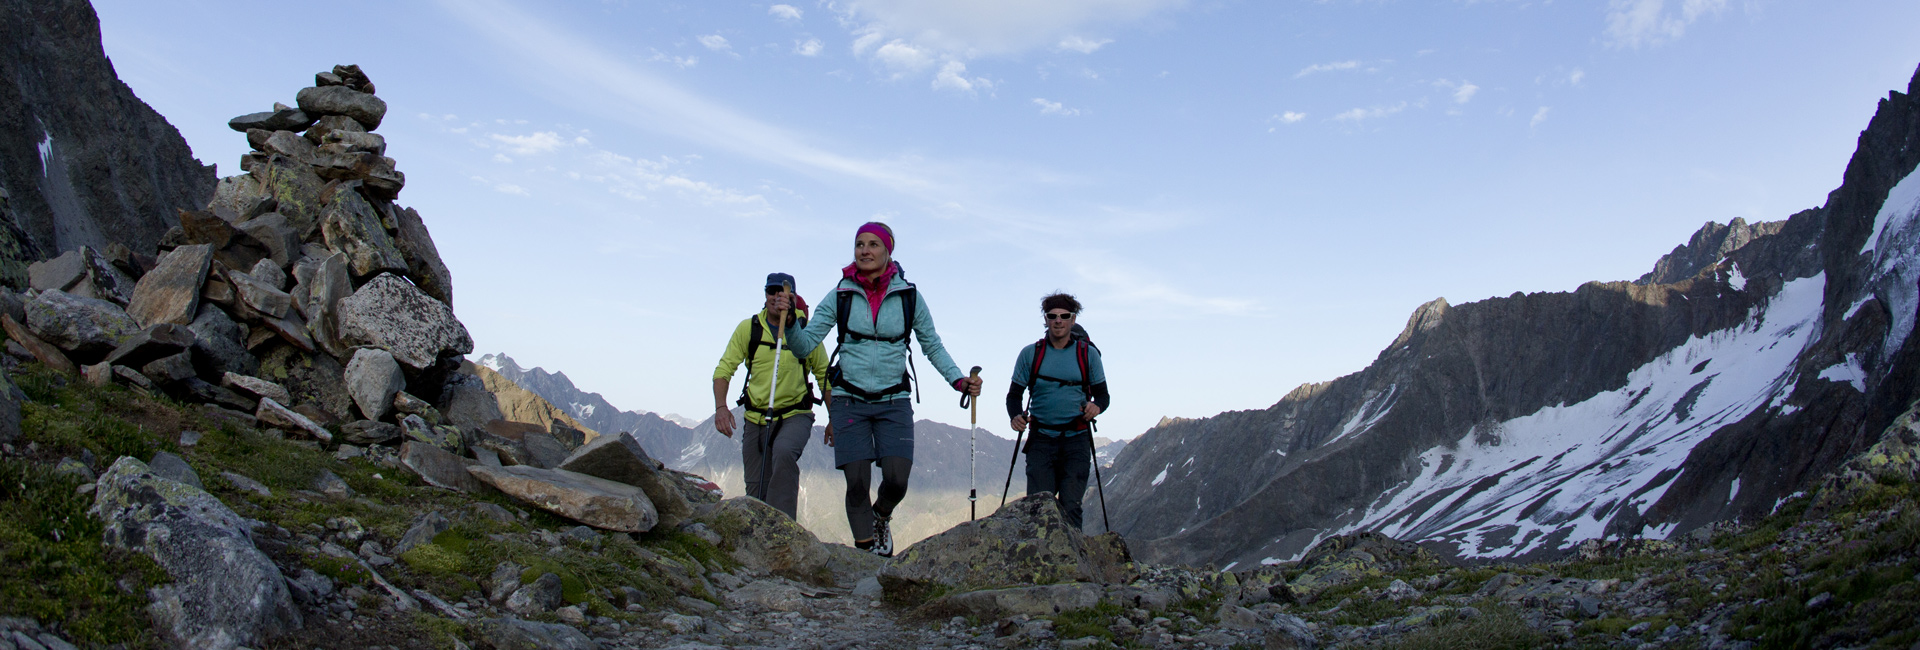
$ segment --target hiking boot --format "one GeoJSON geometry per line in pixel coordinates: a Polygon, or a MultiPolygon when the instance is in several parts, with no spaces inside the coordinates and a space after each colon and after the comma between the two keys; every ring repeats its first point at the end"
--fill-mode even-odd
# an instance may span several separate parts
{"type": "Polygon", "coordinates": [[[873,530],[874,534],[872,551],[875,555],[885,558],[892,558],[894,549],[890,528],[890,517],[880,515],[876,512],[874,516],[873,530]]]}

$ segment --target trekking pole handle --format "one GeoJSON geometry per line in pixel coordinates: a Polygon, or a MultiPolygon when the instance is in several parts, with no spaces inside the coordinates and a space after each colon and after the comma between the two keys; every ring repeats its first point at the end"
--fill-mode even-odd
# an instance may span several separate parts
{"type": "MultiPolygon", "coordinates": [[[[975,397],[963,391],[960,400],[960,407],[964,409],[973,408],[975,401],[975,397]]],[[[969,378],[978,378],[982,370],[981,366],[975,366],[971,368],[969,378]]]]}

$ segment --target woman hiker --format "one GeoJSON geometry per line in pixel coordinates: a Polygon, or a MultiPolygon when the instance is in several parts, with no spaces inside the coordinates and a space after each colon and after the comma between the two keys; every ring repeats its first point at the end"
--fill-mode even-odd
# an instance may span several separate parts
{"type": "Polygon", "coordinates": [[[810,436],[814,419],[813,406],[816,402],[809,374],[826,383],[827,354],[817,348],[804,357],[794,355],[792,350],[779,345],[774,336],[783,315],[791,323],[807,323],[805,301],[791,306],[775,304],[776,297],[794,291],[794,277],[783,272],[767,275],[764,310],[740,322],[732,334],[713,375],[713,391],[716,407],[714,422],[717,431],[732,437],[735,421],[725,397],[735,369],[745,362],[748,371],[739,400],[746,421],[742,438],[742,456],[747,492],[797,521],[798,463],[810,436]],[[780,369],[777,388],[772,386],[776,361],[780,369]],[[774,401],[770,408],[767,401],[772,389],[774,401]],[[773,352],[780,351],[777,361],[773,352]]]}
{"type": "Polygon", "coordinates": [[[1028,493],[1054,492],[1067,524],[1078,531],[1082,525],[1082,505],[1093,454],[1088,424],[1111,404],[1099,349],[1093,346],[1075,322],[1082,306],[1072,295],[1057,293],[1042,299],[1047,336],[1034,344],[1025,346],[1017,357],[1006,405],[1014,431],[1033,431],[1024,451],[1027,455],[1026,474],[1028,493]],[[1022,409],[1023,391],[1033,390],[1030,409],[1022,409]]]}
{"type": "Polygon", "coordinates": [[[837,328],[837,346],[831,355],[839,361],[828,371],[832,388],[827,443],[834,447],[835,465],[844,472],[847,484],[846,509],[855,546],[887,558],[894,553],[889,519],[905,495],[913,457],[914,437],[909,366],[909,335],[918,339],[925,355],[949,385],[971,396],[980,395],[981,379],[965,377],[942,345],[926,303],[891,256],[896,242],[891,229],[882,223],[868,222],[856,230],[853,262],[842,270],[843,278],[833,292],[819,302],[813,319],[803,327],[789,325],[788,338],[795,354],[803,357],[814,351],[837,328]],[[877,500],[870,501],[871,465],[880,464],[881,476],[877,500]]]}

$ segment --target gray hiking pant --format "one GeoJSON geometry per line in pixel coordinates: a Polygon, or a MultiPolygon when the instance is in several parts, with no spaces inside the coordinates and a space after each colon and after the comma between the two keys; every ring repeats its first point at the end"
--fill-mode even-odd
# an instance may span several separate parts
{"type": "Polygon", "coordinates": [[[811,435],[814,417],[811,413],[794,414],[781,420],[773,426],[765,426],[746,422],[743,427],[742,448],[746,488],[749,495],[760,499],[796,520],[799,469],[797,464],[811,435]],[[767,432],[773,431],[770,454],[762,451],[767,445],[767,432]],[[763,487],[761,480],[762,473],[770,470],[771,477],[763,487]],[[762,468],[769,459],[771,468],[762,468]]]}

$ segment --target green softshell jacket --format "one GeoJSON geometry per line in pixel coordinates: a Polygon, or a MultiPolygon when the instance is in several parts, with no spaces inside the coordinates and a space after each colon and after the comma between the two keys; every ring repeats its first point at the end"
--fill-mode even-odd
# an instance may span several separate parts
{"type": "MultiPolygon", "coordinates": [[[[713,379],[731,379],[735,370],[745,361],[753,320],[761,321],[761,340],[766,344],[754,356],[754,366],[748,369],[747,386],[751,403],[764,407],[773,373],[774,364],[773,343],[774,328],[767,320],[765,310],[740,322],[734,331],[714,373],[713,379]]],[[[783,347],[779,356],[780,367],[779,388],[773,406],[776,410],[796,404],[808,394],[807,377],[810,373],[821,386],[827,385],[827,354],[817,346],[806,355],[804,366],[791,348],[790,339],[783,347]]],[[[755,424],[765,425],[764,411],[748,408],[745,413],[746,421],[755,424]]],[[[811,409],[797,409],[784,415],[779,419],[811,413],[811,409]]]]}

